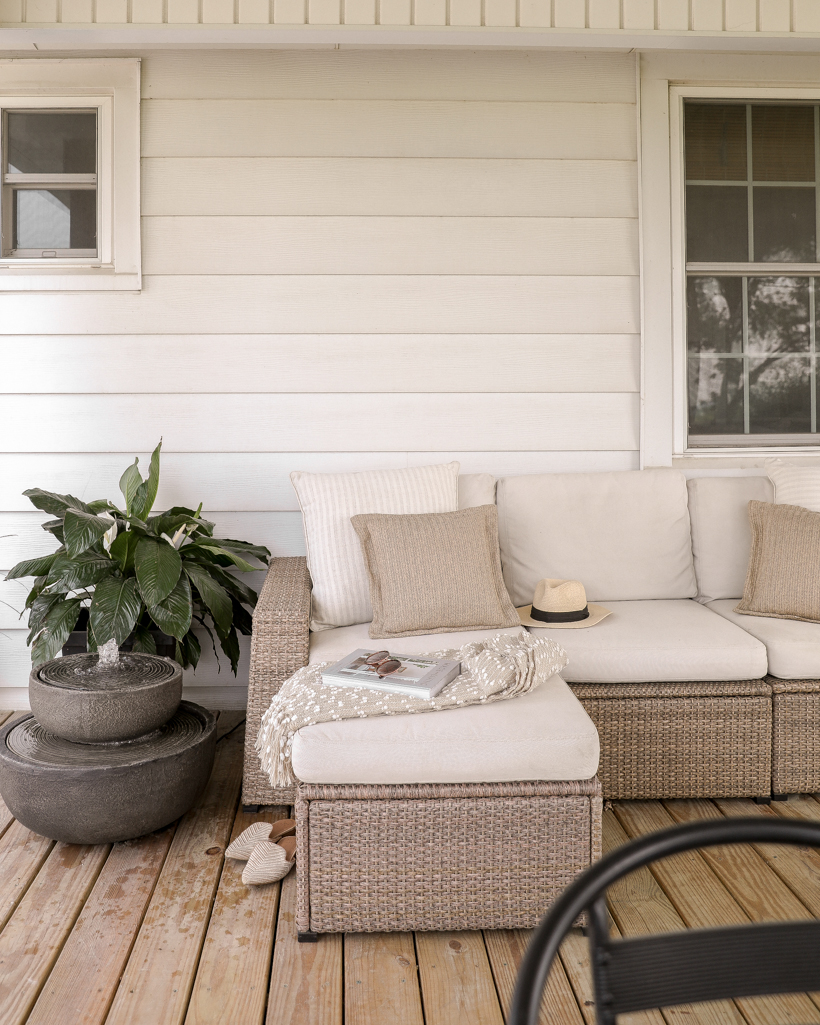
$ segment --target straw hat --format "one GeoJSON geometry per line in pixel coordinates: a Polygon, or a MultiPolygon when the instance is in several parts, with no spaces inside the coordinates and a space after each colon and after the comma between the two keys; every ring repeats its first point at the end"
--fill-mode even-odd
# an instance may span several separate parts
{"type": "Polygon", "coordinates": [[[553,629],[587,628],[596,625],[611,612],[596,604],[588,603],[583,585],[577,580],[568,580],[542,579],[537,584],[532,605],[523,607],[517,609],[522,625],[553,629]]]}

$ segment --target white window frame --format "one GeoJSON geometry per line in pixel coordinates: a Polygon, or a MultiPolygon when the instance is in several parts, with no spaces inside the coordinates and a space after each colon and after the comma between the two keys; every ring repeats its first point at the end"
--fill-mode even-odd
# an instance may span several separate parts
{"type": "Polygon", "coordinates": [[[61,59],[0,59],[0,113],[30,109],[97,110],[97,256],[15,257],[0,255],[0,292],[16,291],[141,290],[140,218],[140,62],[139,58],[61,59]]]}
{"type": "Polygon", "coordinates": [[[695,447],[688,445],[685,223],[685,172],[683,164],[683,103],[686,98],[769,100],[808,100],[820,103],[820,74],[803,57],[729,55],[646,55],[641,56],[640,121],[640,198],[641,202],[643,379],[642,388],[641,466],[693,465],[706,460],[745,465],[747,460],[774,455],[814,455],[820,452],[820,435],[817,444],[708,447],[695,447]]]}

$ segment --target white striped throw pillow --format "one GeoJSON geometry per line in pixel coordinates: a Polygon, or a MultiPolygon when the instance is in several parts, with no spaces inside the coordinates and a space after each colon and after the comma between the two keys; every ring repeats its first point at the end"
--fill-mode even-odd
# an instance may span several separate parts
{"type": "Polygon", "coordinates": [[[308,565],[312,582],[311,629],[317,631],[370,622],[373,616],[369,593],[369,580],[359,540],[351,522],[352,516],[364,513],[398,514],[452,512],[458,509],[458,461],[442,465],[342,474],[316,474],[294,471],[291,478],[303,515],[308,565]]]}
{"type": "Polygon", "coordinates": [[[796,465],[786,460],[773,458],[765,460],[765,469],[775,488],[775,503],[798,506],[820,513],[820,466],[796,465]]]}

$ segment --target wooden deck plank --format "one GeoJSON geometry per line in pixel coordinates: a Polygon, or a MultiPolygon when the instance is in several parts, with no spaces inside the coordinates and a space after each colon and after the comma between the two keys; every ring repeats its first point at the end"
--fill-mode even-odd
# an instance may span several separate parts
{"type": "Polygon", "coordinates": [[[343,1025],[343,938],[341,934],[321,935],[317,943],[298,943],[295,922],[296,900],[296,876],[293,870],[283,881],[282,885],[266,1020],[266,1025],[343,1025]]]}
{"type": "Polygon", "coordinates": [[[348,933],[344,937],[345,1025],[424,1025],[413,933],[348,933]]]}
{"type": "Polygon", "coordinates": [[[416,944],[426,1025],[462,1025],[465,1021],[475,1025],[504,1025],[482,933],[469,931],[452,932],[421,932],[416,934],[416,944]]]}
{"type": "MultiPolygon", "coordinates": [[[[749,924],[750,919],[697,850],[652,863],[651,871],[689,929],[721,926],[749,924]]],[[[817,1009],[807,995],[798,993],[735,1000],[749,1025],[807,1025],[820,1022],[817,1009]]],[[[617,818],[633,838],[675,825],[674,820],[658,801],[624,803],[614,808],[617,818]]]]}
{"type": "Polygon", "coordinates": [[[164,831],[114,845],[38,999],[27,1021],[27,1025],[51,1025],[62,1020],[71,1021],[72,1025],[100,1025],[104,1022],[175,832],[170,827],[164,831]]]}
{"type": "Polygon", "coordinates": [[[214,770],[203,798],[180,821],[110,1012],[106,1025],[179,1025],[184,1019],[221,869],[223,854],[234,818],[239,795],[243,746],[243,730],[237,730],[218,744],[214,770]]]}
{"type": "MultiPolygon", "coordinates": [[[[618,927],[624,937],[685,929],[685,924],[647,867],[643,868],[618,881],[608,891],[609,908],[618,927]]],[[[706,1025],[744,1025],[744,1020],[736,1007],[729,1002],[722,1001],[663,1009],[664,1018],[672,1025],[679,1023],[706,1025]]],[[[612,811],[604,812],[603,851],[607,852],[627,842],[629,838],[612,811]]]]}
{"type": "MultiPolygon", "coordinates": [[[[534,930],[487,930],[483,935],[501,1006],[505,1019],[508,1015],[519,967],[532,937],[534,930]]],[[[561,961],[557,958],[551,969],[542,1003],[540,1018],[541,1025],[583,1025],[584,1020],[561,961]]]]}
{"type": "Polygon", "coordinates": [[[54,846],[54,842],[43,837],[29,830],[20,823],[13,820],[0,839],[0,930],[3,929],[54,846]]]}
{"type": "MultiPolygon", "coordinates": [[[[752,921],[779,921],[812,917],[807,908],[769,867],[759,853],[749,846],[730,845],[732,846],[706,848],[702,852],[702,857],[722,881],[752,921]]],[[[721,818],[721,812],[711,801],[699,800],[664,801],[666,808],[677,822],[721,818]]]]}
{"type": "MultiPolygon", "coordinates": [[[[225,859],[185,1020],[186,1025],[216,1025],[220,1023],[240,1023],[244,1025],[261,1025],[264,1019],[276,917],[279,901],[280,884],[247,887],[240,879],[246,862],[225,859]]],[[[256,814],[246,814],[239,806],[230,836],[231,842],[254,821],[272,822],[287,816],[287,807],[268,807],[256,814]]]]}
{"type": "Polygon", "coordinates": [[[39,994],[109,853],[109,845],[83,846],[58,843],[54,847],[0,936],[0,1025],[22,1025],[39,994]]]}

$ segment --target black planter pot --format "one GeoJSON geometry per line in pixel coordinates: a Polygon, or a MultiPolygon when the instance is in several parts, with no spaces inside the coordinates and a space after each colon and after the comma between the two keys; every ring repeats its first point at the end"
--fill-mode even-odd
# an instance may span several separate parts
{"type": "MultiPolygon", "coordinates": [[[[88,614],[87,609],[82,609],[77,623],[62,649],[62,656],[80,654],[87,652],[87,640],[88,614]]],[[[161,631],[153,628],[150,632],[155,642],[157,655],[173,659],[175,655],[175,639],[161,631]]],[[[119,647],[120,652],[130,652],[133,648],[134,635],[132,633],[119,647]]]]}

